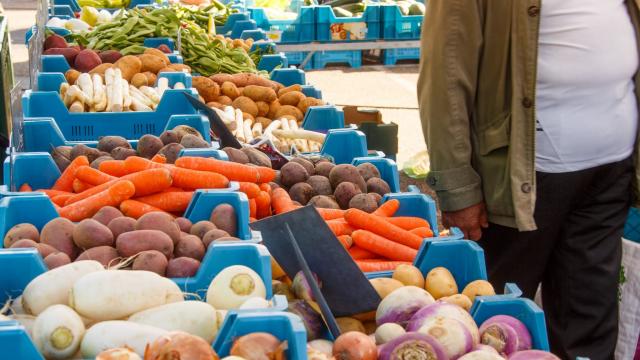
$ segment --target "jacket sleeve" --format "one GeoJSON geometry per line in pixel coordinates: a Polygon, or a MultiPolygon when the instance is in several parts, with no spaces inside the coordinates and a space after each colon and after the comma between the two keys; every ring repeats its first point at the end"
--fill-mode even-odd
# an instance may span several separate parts
{"type": "Polygon", "coordinates": [[[418,82],[418,97],[421,121],[430,157],[431,170],[427,179],[428,184],[437,192],[442,211],[456,211],[478,203],[482,201],[481,179],[470,163],[472,151],[470,134],[471,118],[476,91],[477,74],[482,43],[481,9],[478,0],[429,0],[422,28],[420,74],[418,82]]]}

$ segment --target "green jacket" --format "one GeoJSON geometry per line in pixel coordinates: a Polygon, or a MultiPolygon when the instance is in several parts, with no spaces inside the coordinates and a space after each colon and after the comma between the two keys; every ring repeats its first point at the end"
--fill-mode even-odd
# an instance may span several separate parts
{"type": "MultiPolygon", "coordinates": [[[[426,181],[437,193],[442,211],[454,211],[485,201],[491,222],[518,228],[522,231],[535,230],[536,226],[533,216],[536,202],[535,165],[535,115],[537,50],[541,0],[429,0],[423,26],[421,41],[422,55],[418,85],[418,96],[422,125],[430,155],[431,171],[426,181]]],[[[640,41],[637,0],[627,0],[630,14],[640,41]]],[[[636,75],[636,96],[640,95],[640,76],[636,75]]],[[[635,160],[638,166],[638,148],[636,144],[635,160]]],[[[636,185],[640,177],[640,173],[636,171],[636,185]]]]}

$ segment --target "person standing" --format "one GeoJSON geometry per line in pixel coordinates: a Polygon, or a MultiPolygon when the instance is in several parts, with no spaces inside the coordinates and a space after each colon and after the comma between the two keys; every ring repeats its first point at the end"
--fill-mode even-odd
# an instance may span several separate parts
{"type": "Polygon", "coordinates": [[[514,282],[532,299],[540,283],[552,351],[566,360],[581,356],[597,359],[612,359],[617,339],[618,313],[617,295],[621,256],[621,236],[633,195],[632,186],[640,179],[637,137],[639,88],[638,64],[639,14],[636,2],[629,0],[429,0],[423,25],[418,93],[422,125],[430,155],[431,171],[426,181],[437,193],[445,227],[456,226],[484,248],[490,281],[498,291],[507,282],[514,282]]]}

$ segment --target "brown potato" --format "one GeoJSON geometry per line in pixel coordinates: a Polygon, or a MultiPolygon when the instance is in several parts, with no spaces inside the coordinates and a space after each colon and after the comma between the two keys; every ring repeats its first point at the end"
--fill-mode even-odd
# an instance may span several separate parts
{"type": "Polygon", "coordinates": [[[250,98],[254,101],[259,102],[257,101],[263,102],[270,103],[278,98],[275,92],[272,88],[254,85],[247,85],[243,91],[243,95],[250,98]]]}
{"type": "Polygon", "coordinates": [[[297,106],[303,114],[307,114],[306,113],[309,107],[318,106],[323,104],[323,102],[317,99],[309,97],[308,97],[301,99],[297,106]]]}
{"type": "Polygon", "coordinates": [[[179,227],[182,232],[189,233],[192,226],[192,222],[188,219],[184,217],[179,217],[174,220],[179,227]]]}
{"type": "Polygon", "coordinates": [[[201,261],[204,256],[205,252],[205,247],[201,239],[194,235],[183,235],[174,250],[175,257],[189,257],[201,261]]]}
{"type": "Polygon", "coordinates": [[[120,217],[124,216],[120,210],[114,207],[110,206],[103,206],[92,218],[106,226],[114,219],[120,217]]]}
{"type": "Polygon", "coordinates": [[[327,161],[322,161],[324,162],[319,162],[315,164],[315,174],[318,175],[325,176],[323,177],[329,178],[330,173],[333,168],[336,166],[332,163],[327,161]]]}
{"type": "Polygon", "coordinates": [[[224,105],[221,104],[215,101],[210,101],[212,102],[207,102],[206,105],[211,108],[216,108],[222,110],[224,110],[224,105]]]}
{"type": "Polygon", "coordinates": [[[372,193],[376,193],[380,195],[381,196],[383,196],[391,191],[390,187],[387,182],[382,179],[378,178],[371,178],[366,182],[367,190],[368,192],[372,193]]]}
{"type": "Polygon", "coordinates": [[[135,230],[158,230],[168,235],[172,240],[174,245],[176,245],[180,239],[180,227],[173,220],[173,219],[169,214],[161,212],[152,212],[144,215],[137,220],[135,230]]]}
{"type": "Polygon", "coordinates": [[[70,69],[64,73],[66,74],[64,75],[66,80],[69,85],[74,85],[77,79],[81,74],[82,73],[74,69],[70,69]]]}
{"type": "Polygon", "coordinates": [[[266,117],[270,119],[276,119],[276,115],[277,113],[280,109],[281,105],[278,100],[275,100],[269,104],[270,109],[266,117]]]}
{"type": "Polygon", "coordinates": [[[48,255],[45,259],[44,257],[44,261],[50,271],[51,270],[61,266],[66,265],[71,263],[71,260],[68,255],[62,252],[58,252],[48,255]]]}
{"type": "Polygon", "coordinates": [[[281,105],[288,105],[295,106],[297,107],[301,100],[305,99],[306,97],[302,92],[296,91],[291,91],[293,92],[288,92],[279,97],[278,99],[281,105]]]}
{"type": "Polygon", "coordinates": [[[140,156],[145,158],[150,159],[155,155],[162,149],[164,145],[162,140],[154,135],[146,134],[139,139],[137,146],[137,151],[140,156]]]}
{"type": "Polygon", "coordinates": [[[366,212],[371,213],[379,207],[375,198],[369,194],[361,194],[357,194],[351,198],[348,204],[348,208],[355,208],[366,212]]]}
{"type": "Polygon", "coordinates": [[[283,88],[278,91],[278,97],[280,97],[285,94],[289,92],[295,91],[302,92],[302,86],[298,84],[295,84],[288,87],[283,88]]]}
{"type": "Polygon", "coordinates": [[[34,225],[26,223],[20,223],[10,228],[4,238],[4,247],[9,248],[15,242],[21,239],[30,239],[38,242],[40,237],[37,229],[34,225]]]}
{"type": "Polygon", "coordinates": [[[120,234],[136,230],[135,229],[136,221],[137,220],[129,217],[121,217],[113,219],[109,222],[108,227],[111,231],[113,235],[116,240],[120,234]]]}
{"type": "Polygon", "coordinates": [[[104,152],[109,153],[114,149],[118,147],[130,148],[131,147],[127,140],[120,136],[104,136],[99,139],[97,149],[104,152]]]}
{"type": "Polygon", "coordinates": [[[317,195],[312,198],[308,203],[308,205],[313,205],[314,207],[321,208],[336,209],[340,209],[339,205],[332,197],[328,196],[321,195],[317,195]]]}
{"type": "Polygon", "coordinates": [[[34,246],[38,251],[44,260],[48,255],[58,252],[59,251],[52,246],[46,244],[38,243],[34,246]]]}
{"type": "Polygon", "coordinates": [[[263,130],[271,124],[272,120],[265,117],[258,116],[255,120],[256,123],[260,123],[262,126],[262,128],[263,130]]]}
{"type": "Polygon", "coordinates": [[[200,261],[187,257],[179,257],[170,260],[167,267],[166,274],[167,277],[173,278],[192,277],[196,275],[200,266],[200,261]]]}
{"type": "Polygon", "coordinates": [[[163,52],[155,48],[146,48],[143,54],[148,54],[159,57],[167,66],[171,64],[170,60],[167,55],[163,52]]]}
{"type": "Polygon", "coordinates": [[[280,173],[281,179],[280,181],[283,186],[290,187],[300,182],[304,182],[310,177],[305,167],[298,163],[294,162],[288,162],[280,169],[280,173]]]}
{"type": "Polygon", "coordinates": [[[97,74],[104,78],[106,70],[114,67],[114,64],[110,63],[103,63],[95,67],[88,73],[92,75],[95,74],[97,74]]]}
{"type": "Polygon", "coordinates": [[[250,114],[245,112],[243,112],[243,120],[251,120],[251,123],[254,123],[255,122],[255,118],[250,114]]]}
{"type": "Polygon", "coordinates": [[[258,114],[258,108],[255,102],[249,98],[245,96],[240,96],[235,98],[232,104],[233,107],[251,115],[255,118],[258,114]]]}
{"type": "Polygon", "coordinates": [[[162,253],[156,250],[149,250],[140,252],[134,261],[132,267],[133,270],[142,270],[154,272],[161,276],[165,276],[168,264],[167,257],[162,253]]]}
{"type": "Polygon", "coordinates": [[[149,54],[143,54],[138,57],[141,63],[141,72],[145,72],[148,71],[153,73],[157,73],[161,69],[167,66],[163,59],[157,56],[149,54]]]}
{"type": "Polygon", "coordinates": [[[352,198],[356,195],[361,193],[360,189],[354,184],[350,182],[341,182],[335,189],[334,194],[336,201],[340,206],[340,208],[345,209],[349,209],[349,204],[352,198]]]}
{"type": "Polygon", "coordinates": [[[183,64],[170,64],[169,63],[168,68],[175,72],[180,72],[191,73],[191,69],[190,66],[183,64]]]}
{"type": "Polygon", "coordinates": [[[71,259],[75,259],[77,252],[77,250],[73,241],[73,232],[75,225],[68,219],[59,217],[48,222],[42,229],[40,237],[40,241],[45,244],[51,245],[59,251],[63,252],[68,255],[71,259]]]}
{"type": "Polygon", "coordinates": [[[226,231],[219,229],[212,229],[206,233],[202,239],[202,241],[206,249],[213,241],[214,241],[221,238],[230,237],[230,236],[226,231]]]}
{"type": "Polygon", "coordinates": [[[222,95],[226,96],[233,100],[239,96],[240,96],[240,93],[238,89],[234,83],[230,82],[224,82],[221,87],[221,91],[222,95]]]}
{"type": "Polygon", "coordinates": [[[109,228],[96,220],[92,219],[85,219],[76,225],[73,231],[73,242],[81,249],[88,249],[99,246],[112,246],[114,242],[114,238],[112,233],[109,228]]]}
{"type": "Polygon", "coordinates": [[[217,98],[216,101],[224,106],[229,106],[231,105],[233,101],[230,97],[222,95],[217,98]]]}
{"type": "Polygon", "coordinates": [[[310,199],[317,195],[313,187],[309,184],[305,182],[297,183],[290,188],[289,193],[292,200],[299,202],[302,206],[307,205],[310,199]]]}
{"type": "Polygon", "coordinates": [[[361,175],[365,181],[367,181],[371,178],[380,178],[380,173],[377,167],[371,163],[363,163],[359,165],[358,164],[357,169],[358,171],[361,175]]]}
{"type": "Polygon", "coordinates": [[[217,228],[225,231],[232,236],[237,236],[237,219],[235,210],[233,206],[229,204],[220,204],[212,211],[211,215],[210,220],[217,228]]]}
{"type": "Polygon", "coordinates": [[[179,125],[175,127],[174,126],[173,131],[175,131],[178,136],[178,140],[180,141],[184,136],[188,135],[192,135],[201,138],[203,138],[199,131],[192,127],[187,125],[179,125]]]}
{"type": "Polygon", "coordinates": [[[121,71],[123,79],[127,80],[127,82],[131,82],[131,80],[136,73],[140,73],[142,68],[142,64],[141,60],[137,57],[132,55],[128,55],[118,59],[114,65],[118,67],[121,71]]]}
{"type": "Polygon", "coordinates": [[[267,115],[269,111],[269,104],[263,101],[258,101],[257,100],[256,105],[258,109],[258,117],[263,117],[267,115]]]}
{"type": "Polygon", "coordinates": [[[147,76],[144,75],[144,73],[138,73],[133,76],[131,81],[131,85],[138,88],[144,86],[154,86],[154,84],[149,84],[147,76]]]}
{"type": "Polygon", "coordinates": [[[361,192],[366,192],[367,188],[366,183],[363,178],[360,174],[355,166],[348,164],[340,164],[332,168],[329,175],[329,179],[334,190],[340,183],[345,182],[350,182],[358,186],[361,192]]]}
{"type": "Polygon", "coordinates": [[[259,150],[255,148],[251,147],[244,147],[240,150],[247,155],[249,159],[249,162],[253,164],[258,166],[262,166],[271,168],[272,166],[271,161],[268,156],[259,150]]]}
{"type": "Polygon", "coordinates": [[[143,251],[150,250],[158,250],[168,258],[172,256],[174,248],[173,241],[168,235],[161,231],[157,230],[134,230],[134,231],[121,234],[116,241],[116,248],[121,256],[128,257],[135,255],[143,251]]]}
{"type": "Polygon", "coordinates": [[[302,121],[304,117],[304,115],[297,107],[289,105],[281,105],[275,114],[274,119],[278,119],[282,118],[286,116],[290,116],[297,121],[302,121]]]}
{"type": "Polygon", "coordinates": [[[222,149],[227,155],[230,161],[238,163],[245,164],[249,163],[249,158],[245,153],[240,150],[234,148],[228,147],[226,147],[222,149]]]}
{"type": "Polygon", "coordinates": [[[80,254],[76,260],[76,261],[87,260],[94,260],[100,262],[105,268],[114,266],[118,264],[118,261],[113,261],[120,257],[117,251],[114,247],[110,246],[99,246],[88,249],[80,254]]]}
{"type": "Polygon", "coordinates": [[[154,87],[156,85],[157,79],[157,75],[153,73],[149,72],[144,72],[142,73],[147,79],[147,84],[149,84],[148,86],[154,87]]]}
{"type": "Polygon", "coordinates": [[[181,145],[185,148],[206,148],[211,147],[209,143],[203,139],[194,135],[189,134],[184,136],[183,136],[180,142],[180,146],[181,145]]]}
{"type": "Polygon", "coordinates": [[[310,176],[307,182],[313,189],[317,195],[332,195],[333,191],[330,183],[328,178],[320,175],[314,175],[310,176]]]}
{"type": "Polygon", "coordinates": [[[203,220],[193,224],[193,225],[190,230],[190,234],[198,237],[202,239],[207,232],[211,230],[217,229],[217,228],[211,221],[203,220]]]}

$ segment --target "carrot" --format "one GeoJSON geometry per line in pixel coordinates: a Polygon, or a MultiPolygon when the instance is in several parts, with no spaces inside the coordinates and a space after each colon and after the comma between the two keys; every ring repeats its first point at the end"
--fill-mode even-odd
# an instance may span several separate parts
{"type": "Polygon", "coordinates": [[[270,185],[267,183],[260,183],[259,186],[261,190],[267,192],[269,194],[270,194],[272,190],[270,185]]]}
{"type": "Polygon", "coordinates": [[[65,191],[58,190],[44,189],[37,189],[36,192],[42,192],[50,198],[52,198],[58,195],[69,194],[73,194],[73,193],[65,191]]]}
{"type": "Polygon", "coordinates": [[[259,175],[259,182],[267,183],[273,181],[276,177],[276,172],[271,168],[259,166],[260,167],[256,167],[257,170],[259,175]]]}
{"type": "Polygon", "coordinates": [[[51,200],[54,204],[61,206],[65,206],[64,205],[67,199],[73,195],[72,193],[68,193],[66,194],[62,194],[54,196],[51,200]]]}
{"type": "Polygon", "coordinates": [[[345,211],[340,209],[319,208],[315,208],[319,213],[323,219],[328,220],[339,219],[343,219],[345,211]]]}
{"type": "Polygon", "coordinates": [[[423,238],[428,238],[433,237],[433,233],[431,229],[428,227],[419,227],[412,230],[410,230],[410,232],[423,238]]]}
{"type": "Polygon", "coordinates": [[[257,197],[261,191],[259,186],[257,184],[249,182],[239,182],[240,188],[239,186],[239,191],[240,191],[246,194],[249,199],[253,199],[257,197]]]}
{"type": "Polygon", "coordinates": [[[348,251],[350,255],[354,260],[358,260],[372,258],[376,257],[376,254],[373,253],[358,246],[354,244],[352,244],[352,245],[348,250],[348,251]]]}
{"type": "Polygon", "coordinates": [[[252,217],[256,218],[257,216],[257,205],[255,199],[249,199],[250,217],[252,217]]]}
{"type": "Polygon", "coordinates": [[[155,154],[151,159],[152,162],[154,162],[162,164],[166,164],[166,158],[165,156],[160,154],[155,154]]]}
{"type": "Polygon", "coordinates": [[[351,235],[351,233],[355,230],[343,219],[335,219],[337,220],[332,220],[326,221],[327,224],[331,230],[336,236],[345,235],[351,235]]]}
{"type": "Polygon", "coordinates": [[[78,221],[92,216],[104,206],[119,206],[121,202],[130,198],[135,192],[135,185],[130,181],[124,180],[120,180],[108,188],[96,194],[74,203],[65,206],[60,209],[59,213],[61,217],[64,217],[72,221],[78,221]]]}
{"type": "Polygon", "coordinates": [[[93,186],[82,181],[76,178],[76,180],[75,178],[72,185],[74,193],[80,193],[93,187],[93,186]]]}
{"type": "Polygon", "coordinates": [[[261,219],[267,217],[271,215],[271,198],[268,192],[264,191],[260,191],[259,195],[255,198],[256,206],[256,218],[261,219]]]}
{"type": "Polygon", "coordinates": [[[404,261],[413,261],[417,254],[417,250],[413,249],[409,247],[395,242],[372,232],[365,230],[356,230],[351,235],[353,240],[356,245],[375,254],[382,256],[391,260],[404,261]]]}
{"type": "Polygon", "coordinates": [[[385,217],[383,219],[392,224],[405,230],[412,230],[416,228],[423,227],[430,228],[430,224],[424,219],[417,217],[385,217]]]}
{"type": "Polygon", "coordinates": [[[397,261],[362,261],[358,260],[356,263],[362,272],[368,272],[391,271],[396,269],[399,265],[411,265],[411,262],[397,261]]]}
{"type": "Polygon", "coordinates": [[[93,186],[102,184],[117,178],[93,168],[89,166],[82,166],[77,169],[75,173],[75,177],[79,180],[85,183],[93,186]]]}
{"type": "Polygon", "coordinates": [[[217,173],[189,169],[177,167],[171,167],[169,170],[173,179],[173,184],[174,186],[186,189],[205,189],[226,188],[229,184],[229,180],[225,177],[217,173]]]}
{"type": "Polygon", "coordinates": [[[145,170],[152,168],[162,168],[169,165],[153,162],[151,160],[137,156],[131,156],[124,160],[124,169],[128,174],[145,170]]]}
{"type": "Polygon", "coordinates": [[[390,199],[378,207],[373,213],[375,215],[386,217],[390,217],[394,215],[397,211],[399,208],[400,203],[399,200],[395,199],[390,199]]]}
{"type": "Polygon", "coordinates": [[[168,212],[184,212],[187,208],[193,196],[194,192],[178,191],[171,192],[163,192],[133,199],[135,200],[168,212]]]}
{"type": "Polygon", "coordinates": [[[25,183],[21,185],[19,189],[19,192],[31,192],[33,191],[31,187],[28,183],[25,183]]]}
{"type": "Polygon", "coordinates": [[[131,217],[137,219],[146,214],[152,212],[164,212],[163,210],[159,209],[147,204],[134,200],[124,200],[120,205],[120,209],[125,216],[131,217]]]}
{"type": "Polygon", "coordinates": [[[128,173],[125,169],[123,160],[107,160],[100,163],[99,168],[100,171],[112,176],[121,177],[128,174],[128,173]]]}
{"type": "Polygon", "coordinates": [[[195,170],[215,172],[225,176],[232,181],[243,181],[255,183],[265,182],[269,182],[275,179],[276,172],[273,169],[264,167],[254,167],[242,164],[209,158],[197,157],[181,157],[174,162],[176,166],[195,170]]]}
{"type": "Polygon", "coordinates": [[[186,190],[176,187],[171,186],[163,190],[161,191],[163,192],[182,192],[186,190]]]}
{"type": "Polygon", "coordinates": [[[275,214],[279,214],[294,210],[300,206],[294,205],[287,191],[281,188],[277,188],[273,190],[271,200],[273,209],[275,214]]]}
{"type": "Polygon", "coordinates": [[[250,217],[249,220],[250,223],[252,223],[256,221],[257,221],[257,219],[252,217],[250,217]]]}
{"type": "Polygon", "coordinates": [[[88,166],[89,164],[88,158],[85,156],[78,156],[70,163],[55,183],[52,188],[54,190],[60,190],[70,192],[73,190],[73,182],[75,178],[75,171],[81,166],[88,166]]]}
{"type": "Polygon", "coordinates": [[[388,218],[384,218],[371,214],[370,214],[358,209],[353,208],[345,211],[345,219],[352,227],[369,231],[380,236],[417,250],[419,249],[423,241],[421,237],[399,227],[387,222],[388,218]]]}
{"type": "Polygon", "coordinates": [[[353,244],[353,243],[352,239],[350,235],[339,235],[341,236],[337,236],[337,238],[344,248],[348,250],[353,244]]]}

